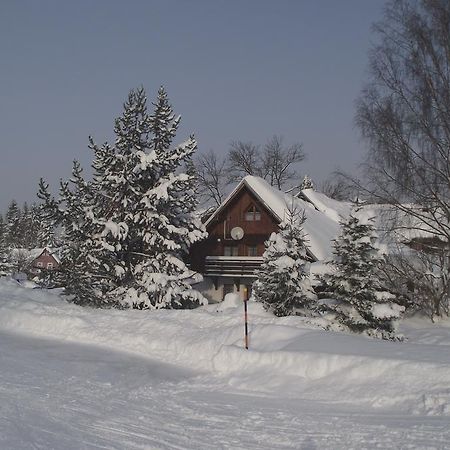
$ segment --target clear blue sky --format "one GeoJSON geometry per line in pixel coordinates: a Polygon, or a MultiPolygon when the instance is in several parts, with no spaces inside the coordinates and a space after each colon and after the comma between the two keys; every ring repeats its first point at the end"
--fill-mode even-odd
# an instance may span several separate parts
{"type": "Polygon", "coordinates": [[[353,122],[355,100],[366,77],[368,51],[371,39],[370,25],[381,17],[384,0],[243,0],[93,1],[1,0],[0,8],[0,212],[13,197],[20,202],[34,200],[39,177],[44,177],[55,187],[60,177],[68,177],[72,159],[79,159],[84,167],[89,166],[92,157],[87,145],[89,134],[99,143],[112,139],[113,119],[118,116],[129,90],[142,84],[152,100],[161,84],[165,85],[176,112],[182,115],[182,126],[177,136],[180,143],[192,132],[198,138],[200,152],[211,149],[226,153],[231,140],[250,140],[261,144],[274,134],[284,135],[286,143],[302,142],[308,157],[301,170],[319,182],[338,166],[351,171],[361,162],[364,148],[353,122]]]}

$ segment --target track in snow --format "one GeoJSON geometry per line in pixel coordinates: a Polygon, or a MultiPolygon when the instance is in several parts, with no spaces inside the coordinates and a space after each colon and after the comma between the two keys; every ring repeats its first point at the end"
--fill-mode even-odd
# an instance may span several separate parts
{"type": "Polygon", "coordinates": [[[0,332],[0,446],[1,450],[40,449],[265,449],[435,448],[439,449],[450,448],[450,434],[447,417],[396,416],[359,410],[355,407],[311,402],[300,399],[278,399],[256,394],[233,390],[227,382],[211,375],[192,372],[172,366],[101,348],[0,332]]]}

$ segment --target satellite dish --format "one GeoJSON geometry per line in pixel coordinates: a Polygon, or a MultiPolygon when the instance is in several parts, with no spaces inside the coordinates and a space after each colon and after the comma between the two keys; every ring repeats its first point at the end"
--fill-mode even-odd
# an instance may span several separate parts
{"type": "Polygon", "coordinates": [[[232,239],[236,240],[240,240],[243,238],[244,234],[244,230],[240,227],[233,227],[231,231],[231,235],[232,239]]]}

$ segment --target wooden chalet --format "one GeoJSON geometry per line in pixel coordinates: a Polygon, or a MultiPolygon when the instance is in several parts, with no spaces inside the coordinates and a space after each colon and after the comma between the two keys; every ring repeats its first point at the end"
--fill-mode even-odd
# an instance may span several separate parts
{"type": "MultiPolygon", "coordinates": [[[[311,189],[307,189],[294,196],[279,191],[260,178],[253,176],[246,176],[205,223],[209,237],[191,247],[190,258],[191,268],[203,275],[203,281],[194,286],[212,302],[220,302],[228,292],[239,292],[242,298],[251,294],[251,286],[256,278],[255,272],[261,264],[266,242],[272,232],[278,232],[280,223],[287,217],[288,210],[292,208],[304,213],[306,219],[302,227],[308,241],[308,252],[311,262],[311,275],[322,273],[325,268],[323,262],[332,258],[333,242],[340,232],[340,222],[348,217],[351,210],[351,203],[337,201],[311,189]]],[[[420,232],[414,224],[414,217],[401,217],[402,229],[393,234],[387,232],[391,207],[387,205],[369,204],[363,206],[358,214],[363,218],[374,218],[374,225],[384,252],[395,253],[401,247],[408,247],[421,252],[435,253],[443,250],[445,244],[424,229],[420,232]]]]}
{"type": "Polygon", "coordinates": [[[310,241],[309,255],[312,261],[324,259],[331,253],[331,240],[336,236],[339,225],[317,209],[308,201],[291,196],[275,189],[262,179],[254,176],[246,176],[205,223],[209,237],[193,246],[190,253],[190,263],[192,269],[203,274],[204,281],[195,287],[211,301],[221,301],[228,292],[239,292],[243,298],[251,295],[251,287],[255,279],[255,272],[262,263],[262,256],[265,250],[265,242],[273,232],[279,231],[279,225],[286,217],[287,208],[292,206],[305,212],[307,220],[304,225],[304,229],[310,241]]]}

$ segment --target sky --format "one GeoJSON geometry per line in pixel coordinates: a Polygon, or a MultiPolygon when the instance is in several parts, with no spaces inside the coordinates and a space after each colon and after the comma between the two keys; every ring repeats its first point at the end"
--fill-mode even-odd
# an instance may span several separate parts
{"type": "Polygon", "coordinates": [[[298,169],[319,184],[337,167],[353,173],[364,158],[366,146],[354,124],[355,102],[367,77],[368,51],[373,40],[371,25],[382,17],[384,0],[211,0],[49,1],[1,0],[0,5],[0,210],[4,212],[13,197],[20,203],[36,201],[37,182],[41,176],[56,190],[60,178],[68,178],[73,159],[79,160],[88,173],[92,155],[87,145],[90,134],[97,143],[114,142],[113,124],[130,89],[143,85],[150,100],[154,99],[160,85],[164,85],[176,113],[183,117],[176,141],[183,142],[192,132],[198,140],[199,152],[211,150],[225,154],[232,140],[250,141],[263,145],[273,134],[282,135],[286,144],[302,142],[307,158],[298,169]]]}

